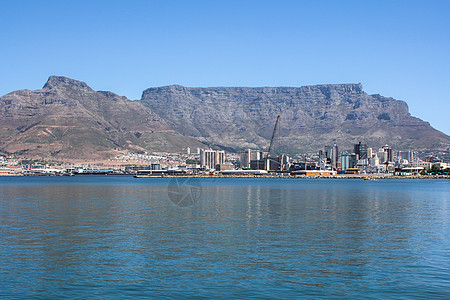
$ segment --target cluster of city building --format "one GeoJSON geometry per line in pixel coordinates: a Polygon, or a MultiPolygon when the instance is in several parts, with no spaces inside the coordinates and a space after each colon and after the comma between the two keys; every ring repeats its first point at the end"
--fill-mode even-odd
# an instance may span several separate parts
{"type": "Polygon", "coordinates": [[[422,160],[415,156],[413,151],[394,151],[388,144],[378,149],[374,149],[361,142],[354,144],[353,151],[347,151],[340,153],[337,145],[330,146],[326,146],[316,154],[300,156],[296,159],[291,159],[285,155],[274,157],[267,156],[267,154],[262,152],[248,149],[240,152],[240,160],[242,168],[256,169],[263,169],[271,171],[287,171],[299,174],[309,175],[322,174],[336,174],[340,173],[351,174],[361,173],[366,174],[382,173],[413,174],[430,170],[434,167],[441,170],[448,169],[448,165],[437,158],[433,156],[426,157],[422,160]]]}
{"type": "MultiPolygon", "coordinates": [[[[194,154],[188,147],[184,154],[178,154],[177,164],[161,164],[161,160],[145,166],[139,166],[134,169],[143,174],[171,172],[190,173],[208,173],[219,172],[225,174],[262,174],[272,172],[309,175],[359,174],[387,174],[391,173],[402,175],[417,174],[435,168],[445,171],[449,166],[434,156],[425,157],[423,160],[418,158],[413,151],[394,151],[390,146],[386,145],[378,149],[369,148],[366,144],[361,142],[353,145],[353,149],[341,152],[336,144],[332,146],[326,146],[317,153],[302,155],[291,157],[287,155],[273,155],[259,150],[247,149],[243,150],[238,153],[228,153],[223,150],[203,149],[197,148],[194,154]],[[185,160],[185,165],[181,162],[185,160]]],[[[164,154],[158,155],[165,158],[164,154]]]]}
{"type": "Polygon", "coordinates": [[[388,144],[378,149],[373,149],[360,142],[354,145],[353,152],[348,151],[339,155],[338,147],[335,145],[331,146],[326,146],[324,152],[320,151],[319,154],[319,158],[324,158],[328,168],[332,168],[339,172],[350,173],[362,172],[363,173],[391,173],[395,171],[399,171],[411,173],[416,173],[421,170],[425,169],[425,165],[418,166],[419,161],[414,159],[414,151],[398,151],[395,156],[393,150],[388,144]]]}
{"type": "Polygon", "coordinates": [[[230,153],[222,150],[204,149],[197,148],[195,152],[188,148],[181,153],[167,153],[163,152],[155,153],[130,153],[119,156],[111,160],[107,166],[102,164],[38,164],[25,164],[17,159],[0,156],[0,175],[23,174],[152,174],[210,174],[219,172],[223,174],[251,174],[284,173],[303,175],[367,174],[380,174],[378,173],[405,175],[423,173],[431,170],[440,171],[444,174],[448,174],[448,165],[435,156],[428,156],[421,159],[412,151],[394,151],[390,146],[386,145],[378,149],[369,148],[367,144],[361,142],[353,145],[354,149],[340,152],[337,145],[327,146],[316,153],[301,154],[290,157],[286,155],[274,155],[258,150],[249,149],[243,150],[238,153],[230,153]]]}

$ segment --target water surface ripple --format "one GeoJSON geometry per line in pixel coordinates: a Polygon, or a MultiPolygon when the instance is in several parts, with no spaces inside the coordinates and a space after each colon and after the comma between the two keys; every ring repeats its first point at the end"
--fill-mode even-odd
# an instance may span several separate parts
{"type": "Polygon", "coordinates": [[[17,299],[29,298],[48,299],[73,298],[130,298],[143,297],[166,298],[405,298],[450,298],[450,207],[450,182],[446,180],[379,180],[375,181],[324,179],[201,179],[194,184],[182,183],[174,189],[169,178],[137,179],[126,176],[78,176],[74,177],[40,177],[0,178],[0,298],[17,299]],[[189,193],[189,202],[176,200],[189,193]]]}

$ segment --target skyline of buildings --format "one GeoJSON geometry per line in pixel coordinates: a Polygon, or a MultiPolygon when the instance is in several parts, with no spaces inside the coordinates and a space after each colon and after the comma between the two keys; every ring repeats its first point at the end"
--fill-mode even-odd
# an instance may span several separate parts
{"type": "MultiPolygon", "coordinates": [[[[448,167],[447,163],[433,155],[428,155],[423,153],[419,156],[414,150],[396,150],[388,145],[373,149],[363,142],[358,142],[350,147],[346,146],[342,152],[335,142],[332,147],[327,145],[316,153],[298,154],[291,157],[287,155],[270,155],[266,152],[252,149],[246,149],[236,153],[219,150],[198,148],[193,151],[188,147],[183,149],[183,153],[171,153],[161,152],[149,153],[145,152],[124,154],[108,161],[116,162],[115,168],[119,169],[132,165],[126,170],[147,170],[164,172],[164,170],[180,170],[192,172],[218,172],[235,169],[262,170],[272,172],[296,172],[302,170],[316,170],[345,173],[355,171],[367,174],[374,173],[391,173],[400,171],[416,173],[422,170],[428,170],[434,167],[444,169],[448,167]]],[[[44,169],[50,169],[57,164],[45,163],[41,164],[23,163],[18,159],[0,156],[0,165],[4,172],[22,170],[26,172],[33,170],[40,172],[44,169]]],[[[90,165],[81,164],[61,163],[59,168],[70,166],[76,166],[89,169],[90,165]]],[[[94,170],[96,165],[103,165],[94,163],[94,170]]],[[[444,156],[447,152],[441,152],[444,156]]]]}

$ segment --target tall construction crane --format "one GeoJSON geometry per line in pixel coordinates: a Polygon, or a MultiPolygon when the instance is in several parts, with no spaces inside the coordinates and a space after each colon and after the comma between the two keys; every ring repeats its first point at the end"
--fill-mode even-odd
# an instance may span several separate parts
{"type": "MultiPolygon", "coordinates": [[[[271,152],[273,147],[275,136],[277,132],[278,126],[279,128],[280,115],[277,115],[276,121],[270,141],[269,147],[267,153],[265,160],[264,170],[269,170],[270,168],[270,162],[272,161],[278,164],[280,164],[280,168],[282,169],[282,161],[278,161],[271,158],[271,152]]],[[[263,90],[262,94],[266,99],[275,104],[276,102],[271,99],[263,90]]],[[[279,107],[280,111],[281,113],[281,107],[280,109],[279,107]]]]}
{"type": "MultiPolygon", "coordinates": [[[[271,138],[268,150],[268,156],[270,156],[270,152],[271,152],[275,136],[276,132],[280,119],[280,115],[278,115],[276,121],[271,138]]],[[[272,103],[275,104],[276,102],[272,99],[263,91],[262,90],[262,95],[268,100],[272,103]]],[[[281,113],[281,108],[280,111],[281,113]]]]}
{"type": "Polygon", "coordinates": [[[268,150],[268,156],[270,156],[270,154],[273,144],[274,139],[278,125],[280,119],[280,115],[278,115],[276,121],[273,132],[271,138],[268,150]]]}
{"type": "Polygon", "coordinates": [[[266,170],[270,170],[270,162],[272,161],[278,163],[276,164],[280,163],[280,168],[282,162],[278,162],[278,161],[272,159],[270,155],[272,149],[275,136],[279,122],[280,118],[280,115],[278,115],[276,120],[273,132],[271,138],[269,146],[265,160],[265,164],[264,169],[266,170]]]}

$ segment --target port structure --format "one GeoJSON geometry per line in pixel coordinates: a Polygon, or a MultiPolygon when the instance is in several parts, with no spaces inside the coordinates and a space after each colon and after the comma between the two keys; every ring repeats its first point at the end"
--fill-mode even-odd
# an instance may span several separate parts
{"type": "Polygon", "coordinates": [[[286,156],[284,155],[280,155],[276,157],[271,157],[271,153],[273,149],[274,142],[279,126],[281,116],[279,115],[278,115],[275,123],[268,150],[266,153],[267,155],[265,159],[264,169],[268,171],[282,171],[284,168],[286,161],[286,156]],[[274,168],[271,166],[275,165],[276,167],[274,168]]]}
{"type": "Polygon", "coordinates": [[[268,150],[267,153],[268,151],[268,155],[269,157],[272,149],[273,143],[275,136],[276,132],[280,119],[280,115],[278,115],[276,120],[275,124],[271,138],[268,150]]]}

